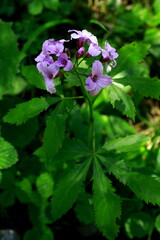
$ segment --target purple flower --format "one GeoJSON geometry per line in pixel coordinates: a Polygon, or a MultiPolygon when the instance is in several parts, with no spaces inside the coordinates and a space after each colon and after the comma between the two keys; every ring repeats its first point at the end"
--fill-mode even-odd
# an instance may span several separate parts
{"type": "Polygon", "coordinates": [[[88,49],[88,50],[87,54],[91,56],[98,56],[101,52],[101,47],[100,47],[96,44],[95,43],[91,43],[88,49]]]}
{"type": "Polygon", "coordinates": [[[47,91],[50,91],[48,92],[52,93],[56,92],[56,89],[55,89],[53,80],[56,76],[58,74],[59,70],[58,66],[57,66],[54,61],[52,64],[48,65],[46,63],[42,63],[42,72],[41,72],[44,78],[47,91]]]}
{"type": "Polygon", "coordinates": [[[118,53],[116,53],[116,49],[112,47],[111,46],[107,41],[105,46],[106,48],[106,50],[103,50],[102,48],[102,57],[101,61],[104,62],[109,61],[107,60],[111,60],[115,63],[111,66],[114,67],[116,66],[116,61],[114,59],[118,57],[118,53]]]}
{"type": "Polygon", "coordinates": [[[81,58],[85,51],[85,48],[84,47],[80,47],[78,50],[76,57],[77,59],[81,58]]]}
{"type": "Polygon", "coordinates": [[[63,39],[58,41],[54,41],[54,39],[48,39],[50,40],[46,40],[43,44],[42,49],[43,54],[48,55],[53,54],[57,56],[61,56],[60,55],[64,50],[64,42],[70,41],[69,40],[65,40],[63,39]]]}
{"type": "Polygon", "coordinates": [[[67,32],[75,32],[77,33],[72,33],[71,35],[71,39],[78,39],[78,46],[79,48],[83,46],[86,40],[89,44],[91,43],[98,44],[98,42],[96,36],[95,36],[91,33],[86,30],[79,31],[75,30],[70,30],[67,32]]]}
{"type": "Polygon", "coordinates": [[[62,53],[58,58],[58,60],[54,63],[59,67],[63,67],[64,70],[67,71],[71,70],[73,67],[73,65],[71,61],[66,53],[62,53]]]}
{"type": "Polygon", "coordinates": [[[52,64],[54,62],[52,57],[48,55],[44,55],[42,51],[35,59],[35,60],[37,63],[37,68],[39,72],[42,72],[43,70],[43,63],[47,64],[48,65],[52,64]]]}
{"type": "Polygon", "coordinates": [[[109,85],[113,82],[112,78],[107,75],[103,75],[103,66],[101,62],[97,60],[93,62],[92,69],[92,74],[87,78],[85,82],[86,84],[85,88],[89,91],[91,95],[95,95],[98,94],[101,89],[109,85]]]}

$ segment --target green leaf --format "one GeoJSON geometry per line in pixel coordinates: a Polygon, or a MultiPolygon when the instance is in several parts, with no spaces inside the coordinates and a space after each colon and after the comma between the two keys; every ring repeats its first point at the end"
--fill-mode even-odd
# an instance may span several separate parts
{"type": "Polygon", "coordinates": [[[110,71],[110,76],[114,77],[115,76],[119,73],[125,70],[127,70],[131,68],[133,66],[137,64],[142,61],[143,61],[144,57],[145,57],[150,46],[151,45],[139,42],[133,42],[123,47],[118,51],[119,57],[116,59],[117,63],[116,67],[112,69],[111,73],[110,71]]]}
{"type": "Polygon", "coordinates": [[[91,151],[87,146],[87,145],[80,140],[78,139],[71,139],[67,138],[67,140],[66,138],[62,147],[59,151],[55,156],[54,159],[59,161],[63,161],[77,159],[89,156],[91,156],[91,151]]]}
{"type": "Polygon", "coordinates": [[[65,100],[63,100],[63,101],[59,103],[57,107],[53,110],[50,116],[47,121],[46,128],[44,134],[44,143],[43,145],[47,160],[49,160],[53,158],[53,157],[58,151],[62,145],[63,140],[64,138],[65,128],[66,116],[67,118],[65,107],[65,100]]]}
{"type": "Polygon", "coordinates": [[[138,212],[130,215],[130,216],[125,223],[125,229],[127,234],[130,240],[131,239],[140,239],[150,234],[153,230],[153,220],[150,215],[144,212],[138,212]]]}
{"type": "Polygon", "coordinates": [[[115,150],[119,153],[122,152],[128,152],[135,151],[143,145],[149,140],[149,137],[146,136],[141,134],[132,134],[134,135],[129,135],[125,137],[112,140],[108,140],[103,146],[102,149],[104,149],[108,151],[115,150]]]}
{"type": "Polygon", "coordinates": [[[45,6],[46,7],[52,10],[57,10],[58,7],[60,3],[59,0],[43,0],[43,2],[45,6]]]}
{"type": "Polygon", "coordinates": [[[42,172],[40,176],[39,175],[36,181],[36,184],[38,191],[42,197],[43,198],[47,198],[51,196],[53,191],[53,187],[54,183],[52,178],[50,174],[46,172],[42,172]]]}
{"type": "Polygon", "coordinates": [[[157,78],[139,77],[124,77],[126,78],[113,79],[117,82],[122,84],[126,86],[128,85],[132,86],[134,90],[139,92],[140,95],[147,97],[155,98],[156,99],[160,99],[160,80],[157,78]]]}
{"type": "Polygon", "coordinates": [[[33,1],[28,5],[28,9],[29,13],[33,15],[37,15],[41,13],[43,9],[43,3],[39,0],[35,0],[33,1]]]}
{"type": "Polygon", "coordinates": [[[94,220],[94,215],[93,202],[92,195],[87,193],[85,191],[81,193],[80,193],[76,203],[75,210],[74,208],[77,217],[79,220],[80,221],[86,224],[93,224],[95,219],[94,220]]]}
{"type": "Polygon", "coordinates": [[[17,42],[15,34],[12,32],[11,25],[13,24],[9,23],[6,23],[0,20],[0,45],[0,51],[1,55],[0,62],[0,73],[1,71],[0,78],[0,95],[3,95],[7,90],[11,88],[12,79],[15,75],[17,71],[17,68],[19,60],[19,51],[17,46],[17,42]]]}
{"type": "Polygon", "coordinates": [[[114,84],[112,84],[108,86],[109,99],[114,108],[118,109],[120,111],[125,115],[128,117],[132,118],[133,121],[135,118],[135,109],[134,104],[132,100],[123,89],[122,89],[118,86],[114,84]]]}
{"type": "Polygon", "coordinates": [[[19,104],[14,108],[9,110],[9,112],[4,116],[3,120],[8,123],[15,124],[19,125],[27,121],[27,120],[36,116],[40,113],[45,110],[52,104],[56,103],[61,99],[57,97],[51,99],[47,99],[43,97],[40,98],[34,98],[27,102],[19,104]]]}
{"type": "Polygon", "coordinates": [[[105,32],[109,32],[108,31],[104,25],[100,22],[94,19],[91,19],[90,22],[91,23],[95,24],[102,28],[105,32]]]}
{"type": "Polygon", "coordinates": [[[38,227],[36,226],[33,228],[25,232],[23,239],[24,240],[29,240],[33,239],[38,240],[54,240],[53,231],[51,231],[51,229],[46,226],[42,225],[44,226],[38,226],[38,227]]]}
{"type": "Polygon", "coordinates": [[[156,217],[155,222],[155,227],[158,232],[160,232],[160,214],[156,217]]]}
{"type": "Polygon", "coordinates": [[[0,172],[0,183],[1,185],[2,177],[2,172],[0,172]]]}
{"type": "Polygon", "coordinates": [[[105,175],[98,161],[96,159],[95,161],[94,167],[94,171],[93,180],[94,178],[93,187],[94,192],[93,199],[93,203],[95,211],[95,218],[96,224],[105,237],[106,237],[110,240],[114,240],[117,235],[119,230],[119,226],[116,223],[117,218],[120,218],[121,212],[121,206],[119,197],[114,193],[114,189],[111,184],[111,182],[105,175]]]}
{"type": "Polygon", "coordinates": [[[46,90],[44,79],[41,73],[39,73],[35,65],[34,67],[33,65],[31,66],[23,66],[22,69],[22,73],[24,77],[25,77],[28,82],[32,84],[38,88],[45,90],[46,90]]]}
{"type": "Polygon", "coordinates": [[[127,184],[130,189],[135,193],[137,197],[143,200],[147,203],[149,202],[153,204],[157,204],[160,205],[160,193],[159,195],[160,189],[160,182],[156,177],[149,175],[143,174],[136,172],[132,172],[127,179],[127,184]]]}
{"type": "Polygon", "coordinates": [[[120,162],[117,155],[117,161],[115,156],[115,159],[111,160],[109,155],[109,157],[99,156],[100,159],[109,172],[112,172],[115,177],[120,180],[123,184],[125,184],[134,192],[136,196],[147,203],[149,202],[153,204],[157,204],[160,205],[160,197],[159,193],[160,189],[160,182],[159,178],[155,175],[151,175],[144,173],[140,173],[137,171],[133,171],[131,168],[127,167],[126,163],[122,160],[120,162]]]}
{"type": "Polygon", "coordinates": [[[65,73],[65,77],[64,81],[68,83],[70,87],[71,86],[80,86],[81,84],[81,83],[78,77],[73,71],[70,71],[65,73]]]}
{"type": "Polygon", "coordinates": [[[52,207],[52,211],[53,219],[56,220],[66,213],[72,206],[76,200],[83,184],[83,180],[84,181],[90,165],[91,161],[89,160],[77,165],[75,169],[74,169],[65,177],[61,180],[53,194],[52,207]]]}
{"type": "Polygon", "coordinates": [[[13,146],[2,138],[0,136],[0,170],[3,169],[9,168],[10,167],[18,161],[18,156],[17,152],[13,146]]]}

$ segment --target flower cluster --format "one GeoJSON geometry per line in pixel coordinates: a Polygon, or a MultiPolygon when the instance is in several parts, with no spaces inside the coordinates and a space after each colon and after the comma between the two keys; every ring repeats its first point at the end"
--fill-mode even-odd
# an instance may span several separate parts
{"type": "MultiPolygon", "coordinates": [[[[95,95],[99,93],[101,89],[107,86],[113,82],[112,78],[107,75],[103,75],[103,67],[102,63],[108,62],[112,68],[116,66],[116,59],[118,55],[115,48],[111,47],[111,46],[107,41],[105,44],[105,49],[103,49],[98,45],[98,41],[96,37],[91,33],[86,30],[79,31],[75,30],[70,30],[67,32],[71,32],[71,39],[77,39],[78,43],[78,50],[76,56],[77,60],[82,57],[85,58],[91,57],[100,56],[100,60],[95,60],[92,65],[92,73],[88,75],[85,81],[85,87],[87,91],[89,91],[91,95],[95,95]],[[86,45],[88,45],[88,49],[86,49],[86,45]]],[[[60,75],[59,74],[60,69],[61,67],[64,71],[68,71],[72,69],[73,65],[70,59],[67,49],[64,48],[64,43],[70,41],[62,39],[58,41],[54,41],[54,39],[49,39],[44,42],[42,48],[42,52],[34,59],[37,63],[37,68],[39,72],[41,72],[45,80],[46,88],[50,93],[56,92],[53,79],[60,75]]]]}
{"type": "Polygon", "coordinates": [[[42,73],[43,76],[45,81],[46,87],[47,90],[51,93],[57,92],[56,91],[54,84],[53,79],[57,77],[59,72],[60,68],[63,68],[63,70],[68,71],[72,69],[73,67],[73,65],[68,55],[63,51],[65,51],[64,46],[64,42],[66,42],[68,41],[63,39],[59,41],[54,41],[54,39],[49,39],[44,42],[42,47],[42,51],[35,59],[35,60],[37,63],[37,68],[40,73],[42,73]]]}

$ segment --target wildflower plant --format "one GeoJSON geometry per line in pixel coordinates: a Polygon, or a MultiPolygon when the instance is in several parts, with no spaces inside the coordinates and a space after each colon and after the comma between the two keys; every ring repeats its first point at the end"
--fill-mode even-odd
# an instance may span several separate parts
{"type": "MultiPolygon", "coordinates": [[[[103,132],[107,127],[106,116],[95,111],[103,104],[110,105],[134,122],[136,113],[134,102],[129,94],[128,87],[142,96],[159,99],[160,82],[157,78],[152,78],[141,75],[136,71],[137,75],[128,73],[133,68],[138,68],[146,55],[150,46],[140,42],[133,42],[123,47],[118,51],[110,45],[109,40],[105,42],[104,46],[100,46],[96,36],[86,30],[69,30],[70,40],[61,40],[49,39],[43,43],[41,53],[35,58],[36,66],[23,66],[22,73],[28,82],[43,90],[44,96],[36,97],[11,109],[3,118],[5,122],[20,125],[46,111],[44,118],[46,119],[46,126],[40,146],[34,151],[34,155],[39,159],[39,165],[43,166],[36,180],[37,192],[33,191],[31,185],[35,184],[33,175],[28,179],[24,178],[16,187],[26,193],[31,204],[30,213],[34,205],[38,208],[37,219],[34,215],[31,220],[36,228],[32,229],[26,234],[25,239],[33,238],[34,234],[39,234],[39,229],[49,240],[53,237],[48,225],[62,217],[69,209],[73,208],[79,220],[88,224],[95,224],[100,232],[109,240],[116,239],[121,225],[122,205],[125,199],[121,186],[126,185],[129,193],[127,197],[132,199],[133,194],[144,202],[160,205],[160,187],[159,178],[156,174],[140,170],[131,163],[137,156],[141,159],[141,152],[150,139],[148,136],[136,133],[127,122],[127,129],[125,134],[116,135],[117,131],[111,123],[115,133],[111,134],[111,127],[103,136],[103,132]],[[76,40],[77,49],[72,51],[67,46],[76,40]],[[115,181],[119,183],[120,189],[114,186],[115,181]],[[24,181],[28,181],[27,188],[23,187],[24,181]]],[[[121,127],[123,128],[124,120],[117,117],[121,127]]]]}

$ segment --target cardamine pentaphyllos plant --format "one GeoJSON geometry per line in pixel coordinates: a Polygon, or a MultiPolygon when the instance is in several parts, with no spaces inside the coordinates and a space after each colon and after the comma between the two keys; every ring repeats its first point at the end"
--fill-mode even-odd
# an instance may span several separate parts
{"type": "MultiPolygon", "coordinates": [[[[47,120],[41,147],[34,151],[43,167],[37,181],[36,185],[38,192],[35,198],[35,192],[30,189],[29,196],[30,200],[39,210],[37,229],[48,233],[49,229],[48,225],[60,218],[71,208],[73,208],[79,220],[85,223],[95,224],[100,232],[109,240],[115,239],[118,234],[121,222],[120,218],[123,213],[121,206],[126,199],[120,187],[116,188],[116,183],[120,186],[126,185],[128,190],[127,201],[138,198],[147,202],[160,205],[160,184],[159,177],[155,172],[136,168],[134,159],[138,158],[141,163],[144,145],[150,141],[150,137],[135,132],[124,119],[117,117],[121,131],[117,131],[112,120],[112,116],[107,116],[111,121],[110,127],[105,115],[97,111],[101,105],[110,104],[124,115],[135,121],[136,109],[129,91],[136,92],[143,97],[160,98],[160,79],[147,77],[140,72],[139,67],[147,53],[150,45],[140,42],[134,42],[124,46],[118,52],[106,41],[104,49],[99,46],[97,38],[91,33],[86,30],[79,31],[75,30],[68,30],[71,34],[71,41],[77,41],[77,49],[73,52],[66,47],[70,40],[59,40],[49,39],[43,43],[41,52],[35,59],[37,66],[22,66],[22,75],[32,84],[41,89],[47,90],[52,96],[35,97],[27,102],[19,104],[8,112],[3,118],[5,122],[19,125],[40,114],[44,111],[48,111],[49,116],[47,120]],[[82,95],[77,95],[77,87],[81,87],[82,95]],[[51,214],[48,214],[48,209],[51,209],[51,214]],[[41,202],[36,200],[42,198],[41,202]],[[127,124],[127,129],[123,127],[127,124]],[[53,190],[53,181],[55,186],[53,190]]],[[[35,226],[35,216],[32,222],[35,226]]]]}

